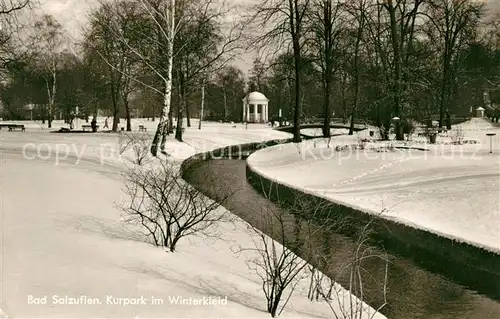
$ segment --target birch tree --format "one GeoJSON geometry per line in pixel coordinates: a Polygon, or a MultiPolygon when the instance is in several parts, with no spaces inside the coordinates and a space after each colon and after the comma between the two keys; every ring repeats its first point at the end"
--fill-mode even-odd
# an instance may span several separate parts
{"type": "Polygon", "coordinates": [[[202,76],[201,81],[201,91],[200,112],[199,119],[198,130],[201,130],[202,126],[202,123],[204,115],[204,111],[205,95],[205,85],[206,81],[205,76],[202,76]]]}
{"type": "Polygon", "coordinates": [[[38,65],[40,69],[44,71],[42,75],[46,86],[47,98],[48,128],[52,127],[53,114],[56,101],[55,100],[57,92],[57,83],[58,71],[60,59],[60,55],[63,49],[64,33],[61,25],[52,15],[44,15],[34,23],[34,27],[35,35],[32,36],[33,45],[36,52],[38,65]]]}
{"type": "MultiPolygon", "coordinates": [[[[135,21],[136,34],[142,41],[132,41],[114,28],[111,20],[103,26],[106,28],[105,33],[109,34],[113,42],[128,51],[128,58],[139,61],[144,73],[155,77],[160,81],[142,81],[140,77],[127,74],[128,69],[122,68],[123,63],[114,63],[101,54],[101,56],[110,68],[112,74],[116,74],[120,78],[124,77],[142,85],[162,96],[162,105],[158,119],[159,121],[150,150],[153,156],[158,156],[158,150],[165,154],[165,145],[168,132],[168,117],[171,110],[173,51],[174,42],[178,29],[176,18],[176,0],[137,0],[134,9],[124,14],[123,19],[135,21]],[[150,84],[159,82],[161,85],[150,84]]],[[[103,2],[101,8],[105,7],[110,9],[109,16],[116,18],[119,13],[120,2],[129,2],[125,0],[118,0],[113,3],[103,2]]]]}

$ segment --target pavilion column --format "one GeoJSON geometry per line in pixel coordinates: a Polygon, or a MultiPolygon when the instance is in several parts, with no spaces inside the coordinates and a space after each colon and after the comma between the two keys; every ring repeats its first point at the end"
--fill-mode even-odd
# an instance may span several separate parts
{"type": "Polygon", "coordinates": [[[258,106],[257,104],[253,104],[253,109],[254,117],[253,121],[256,122],[257,122],[258,106]]]}
{"type": "Polygon", "coordinates": [[[248,103],[245,106],[245,121],[248,122],[249,122],[249,115],[250,107],[248,103]]]}
{"type": "Polygon", "coordinates": [[[267,123],[268,121],[268,104],[266,104],[268,103],[264,104],[264,122],[267,123]]]}

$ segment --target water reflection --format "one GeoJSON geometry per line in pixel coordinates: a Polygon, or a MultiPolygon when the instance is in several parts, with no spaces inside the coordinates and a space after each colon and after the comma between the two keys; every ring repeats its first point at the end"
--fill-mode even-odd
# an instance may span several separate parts
{"type": "MultiPolygon", "coordinates": [[[[389,260],[387,288],[387,304],[381,312],[389,318],[400,318],[404,319],[421,318],[437,319],[446,318],[465,318],[469,319],[500,318],[500,303],[489,298],[478,294],[437,274],[431,272],[417,266],[409,260],[390,255],[389,260]]],[[[242,160],[215,160],[205,162],[184,176],[188,181],[210,196],[220,195],[224,196],[231,195],[224,205],[231,211],[253,225],[260,228],[264,227],[262,215],[270,210],[283,210],[268,201],[254,190],[246,181],[246,163],[242,160]]],[[[306,237],[311,241],[304,244],[302,254],[306,255],[311,247],[324,247],[327,242],[331,257],[328,263],[328,269],[322,269],[345,287],[348,287],[350,272],[344,269],[345,261],[351,256],[351,252],[357,245],[350,239],[335,233],[313,231],[314,237],[309,233],[306,237]]],[[[378,258],[365,259],[362,265],[365,270],[363,280],[365,299],[372,307],[376,308],[384,302],[383,287],[385,268],[385,262],[378,258]]],[[[292,230],[296,218],[290,215],[288,219],[292,230]]],[[[383,253],[379,250],[374,250],[378,255],[383,253]]]]}

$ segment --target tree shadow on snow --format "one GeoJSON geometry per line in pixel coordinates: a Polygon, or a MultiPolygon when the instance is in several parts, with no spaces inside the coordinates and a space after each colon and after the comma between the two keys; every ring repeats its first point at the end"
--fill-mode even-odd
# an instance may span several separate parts
{"type": "Polygon", "coordinates": [[[141,265],[137,267],[123,267],[124,269],[153,277],[155,279],[165,280],[170,284],[174,283],[174,284],[196,293],[208,296],[225,298],[227,296],[228,302],[232,302],[263,313],[268,313],[265,309],[265,299],[262,295],[262,300],[258,299],[253,295],[240,290],[236,287],[222,282],[216,277],[209,275],[205,278],[199,276],[191,277],[186,277],[185,273],[178,272],[173,269],[169,268],[167,273],[173,276],[168,276],[160,271],[145,267],[141,265]]]}
{"type": "Polygon", "coordinates": [[[116,221],[109,219],[101,218],[90,216],[75,216],[63,221],[61,226],[66,228],[70,226],[74,227],[78,231],[96,234],[100,236],[109,238],[110,239],[131,241],[145,243],[147,238],[137,230],[127,227],[128,225],[120,221],[116,221]]]}

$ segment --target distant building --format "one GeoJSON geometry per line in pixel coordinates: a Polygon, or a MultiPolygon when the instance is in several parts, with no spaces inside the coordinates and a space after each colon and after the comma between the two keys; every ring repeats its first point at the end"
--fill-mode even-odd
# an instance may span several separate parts
{"type": "Polygon", "coordinates": [[[251,92],[246,96],[242,99],[243,103],[243,122],[254,123],[268,123],[268,100],[265,95],[259,92],[251,92]]]}
{"type": "Polygon", "coordinates": [[[481,107],[478,107],[476,110],[476,117],[484,117],[485,108],[481,107]]]}

